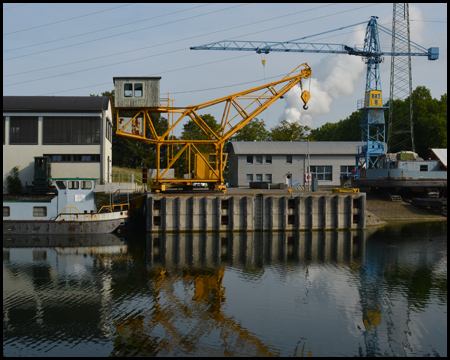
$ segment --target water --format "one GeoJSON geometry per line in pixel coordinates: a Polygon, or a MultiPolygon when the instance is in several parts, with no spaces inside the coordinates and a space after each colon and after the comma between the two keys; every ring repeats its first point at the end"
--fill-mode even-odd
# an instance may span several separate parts
{"type": "Polygon", "coordinates": [[[447,356],[447,223],[435,223],[394,225],[366,231],[279,233],[193,234],[155,235],[144,234],[73,237],[15,237],[3,239],[3,356],[313,356],[447,356]]]}

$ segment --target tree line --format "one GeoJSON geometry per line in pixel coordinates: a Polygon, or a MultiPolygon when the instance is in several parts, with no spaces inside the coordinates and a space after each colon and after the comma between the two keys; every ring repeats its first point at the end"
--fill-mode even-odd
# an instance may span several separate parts
{"type": "MultiPolygon", "coordinates": [[[[328,123],[316,129],[311,129],[298,123],[291,123],[286,120],[281,120],[275,127],[268,129],[263,119],[256,118],[251,121],[231,138],[230,141],[300,141],[304,140],[317,141],[361,141],[361,135],[360,123],[362,116],[362,111],[355,111],[347,118],[334,123],[328,123]]],[[[416,152],[422,157],[426,156],[429,148],[447,148],[447,94],[442,95],[440,100],[433,99],[429,89],[423,86],[418,86],[413,92],[413,125],[416,152]]],[[[156,149],[154,145],[120,137],[115,134],[116,122],[113,91],[101,94],[112,98],[114,128],[112,142],[112,156],[113,166],[136,168],[156,168],[156,149]]],[[[184,124],[180,139],[207,139],[207,137],[193,121],[190,120],[184,124]]],[[[168,128],[168,119],[158,114],[151,114],[152,122],[158,134],[163,134],[168,128]]],[[[220,127],[213,115],[206,114],[200,116],[212,130],[216,130],[220,127]]],[[[184,155],[176,163],[174,167],[177,176],[181,177],[186,172],[184,155]]],[[[409,98],[404,101],[396,100],[395,107],[400,112],[405,112],[409,103],[409,98]]],[[[167,163],[167,147],[163,146],[161,150],[160,166],[164,168],[167,163]]],[[[389,108],[385,111],[386,133],[386,140],[389,132],[387,124],[389,117],[389,108]]],[[[199,151],[208,153],[213,151],[207,146],[200,146],[199,151]]],[[[172,150],[176,151],[181,147],[177,146],[172,150]]]]}

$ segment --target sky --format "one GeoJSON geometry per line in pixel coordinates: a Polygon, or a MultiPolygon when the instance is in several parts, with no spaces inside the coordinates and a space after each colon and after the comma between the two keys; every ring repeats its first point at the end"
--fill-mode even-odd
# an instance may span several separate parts
{"type": "MultiPolygon", "coordinates": [[[[356,56],[314,53],[271,53],[263,55],[252,52],[190,50],[190,47],[223,40],[286,41],[370,20],[371,16],[378,16],[378,23],[389,29],[392,25],[393,3],[304,4],[300,3],[224,3],[212,4],[176,3],[123,4],[119,3],[83,4],[3,3],[3,95],[30,96],[86,96],[114,90],[113,77],[130,76],[161,76],[160,97],[174,99],[173,105],[183,107],[202,103],[280,79],[302,63],[307,62],[312,70],[312,79],[302,82],[312,94],[307,111],[303,109],[298,86],[258,116],[270,128],[277,126],[280,120],[296,121],[314,128],[346,118],[356,111],[357,101],[364,97],[366,71],[362,59],[356,56]]],[[[426,56],[412,56],[412,72],[413,88],[425,85],[436,99],[447,92],[447,3],[410,4],[411,40],[426,48],[439,47],[439,61],[429,61],[426,56]]],[[[314,37],[305,41],[363,46],[366,24],[314,37]]],[[[380,66],[383,99],[389,99],[390,64],[391,59],[388,55],[380,66]]],[[[392,38],[380,31],[380,41],[383,50],[390,51],[392,38]]],[[[220,122],[224,108],[215,106],[199,113],[210,113],[220,122]]]]}

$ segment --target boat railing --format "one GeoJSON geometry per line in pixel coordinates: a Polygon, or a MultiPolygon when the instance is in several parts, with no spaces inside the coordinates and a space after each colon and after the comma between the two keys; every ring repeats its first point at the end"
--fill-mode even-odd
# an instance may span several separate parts
{"type": "Polygon", "coordinates": [[[75,210],[79,213],[81,213],[79,209],[76,207],[66,207],[60,212],[59,216],[60,215],[64,213],[66,209],[69,209],[70,210],[70,214],[72,214],[72,209],[77,209],[75,210]]]}
{"type": "MultiPolygon", "coordinates": [[[[51,220],[56,220],[56,219],[61,216],[59,215],[68,214],[64,212],[66,211],[64,210],[69,209],[69,214],[72,214],[72,210],[74,209],[79,213],[81,213],[79,209],[76,207],[66,207],[53,219],[51,220]]],[[[73,213],[75,213],[74,211],[73,213]]]]}
{"type": "MultiPolygon", "coordinates": [[[[128,203],[121,203],[123,204],[106,205],[102,206],[98,212],[95,212],[98,214],[102,212],[110,212],[128,210],[130,209],[130,204],[128,203]]],[[[69,214],[87,214],[86,210],[84,213],[80,211],[77,207],[66,207],[52,220],[55,220],[62,215],[69,214]],[[65,212],[67,208],[71,212],[65,212]]],[[[93,209],[90,214],[94,213],[93,209]]]]}
{"type": "Polygon", "coordinates": [[[118,209],[121,211],[125,210],[129,210],[130,206],[130,204],[128,203],[122,203],[124,204],[120,204],[106,205],[102,206],[98,212],[98,213],[105,212],[112,212],[117,209],[118,209]]]}

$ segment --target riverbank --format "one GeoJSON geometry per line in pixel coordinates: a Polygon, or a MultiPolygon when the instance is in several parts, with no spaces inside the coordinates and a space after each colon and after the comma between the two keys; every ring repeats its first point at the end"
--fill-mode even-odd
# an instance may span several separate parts
{"type": "Polygon", "coordinates": [[[432,210],[424,207],[413,206],[408,201],[394,201],[369,194],[367,194],[366,205],[367,214],[366,217],[366,222],[367,226],[383,225],[389,222],[402,222],[406,221],[410,222],[421,221],[447,221],[447,217],[443,215],[438,214],[432,210]]]}

